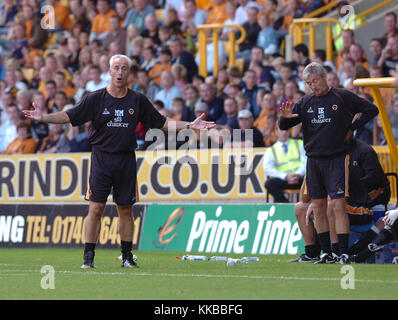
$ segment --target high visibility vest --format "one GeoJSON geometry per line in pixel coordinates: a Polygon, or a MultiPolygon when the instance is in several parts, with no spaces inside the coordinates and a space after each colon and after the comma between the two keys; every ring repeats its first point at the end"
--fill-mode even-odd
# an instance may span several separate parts
{"type": "MultiPolygon", "coordinates": [[[[352,15],[349,19],[344,25],[342,29],[347,30],[349,29],[354,30],[358,27],[363,23],[362,19],[357,17],[356,15],[352,15]]],[[[342,34],[340,34],[340,36],[334,40],[334,44],[337,51],[341,50],[343,46],[343,41],[342,34]]],[[[332,29],[332,33],[334,37],[335,36],[339,34],[342,30],[340,24],[335,24],[332,29]]]]}
{"type": "Polygon", "coordinates": [[[295,139],[288,139],[289,145],[287,154],[284,153],[282,149],[282,144],[278,143],[271,146],[271,151],[275,162],[275,166],[279,171],[284,172],[289,174],[295,172],[302,165],[302,161],[300,159],[300,149],[304,141],[295,139]]]}

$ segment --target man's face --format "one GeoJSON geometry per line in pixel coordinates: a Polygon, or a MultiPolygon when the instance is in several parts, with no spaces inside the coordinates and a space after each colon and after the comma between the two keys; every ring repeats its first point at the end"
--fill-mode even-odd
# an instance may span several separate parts
{"type": "Polygon", "coordinates": [[[240,129],[243,130],[252,129],[253,125],[253,117],[248,117],[250,118],[239,118],[238,121],[240,129]]]}
{"type": "Polygon", "coordinates": [[[276,99],[274,95],[270,94],[265,94],[262,100],[262,104],[263,108],[272,110],[276,110],[276,99]]]}
{"type": "Polygon", "coordinates": [[[260,48],[256,48],[258,47],[254,48],[253,48],[251,52],[251,57],[252,61],[257,61],[262,62],[263,58],[263,50],[260,48]]]}
{"type": "Polygon", "coordinates": [[[369,46],[370,51],[374,57],[377,57],[381,54],[382,50],[382,46],[380,42],[374,40],[370,42],[370,48],[369,46]]]}
{"type": "Polygon", "coordinates": [[[235,101],[231,99],[226,99],[224,102],[224,109],[226,114],[232,114],[237,113],[237,105],[235,101]]]}
{"type": "Polygon", "coordinates": [[[23,127],[19,128],[18,127],[17,134],[19,139],[23,141],[27,140],[29,136],[29,132],[28,132],[27,128],[23,127]]]}
{"type": "Polygon", "coordinates": [[[201,84],[200,87],[200,94],[202,98],[205,102],[210,102],[213,100],[214,96],[214,94],[211,88],[208,84],[201,84]]]}
{"type": "Polygon", "coordinates": [[[10,120],[14,123],[16,123],[19,119],[19,111],[17,107],[15,106],[9,106],[7,109],[7,114],[10,120]]]}
{"type": "Polygon", "coordinates": [[[127,60],[123,58],[115,58],[110,68],[109,72],[111,76],[111,84],[119,88],[124,87],[122,86],[127,86],[128,82],[128,79],[130,71],[127,60]]]}
{"type": "Polygon", "coordinates": [[[394,31],[396,27],[396,20],[394,16],[392,15],[386,15],[384,19],[384,25],[386,29],[387,32],[389,33],[394,31]]]}
{"type": "Polygon", "coordinates": [[[172,52],[173,57],[177,57],[181,54],[182,50],[182,47],[179,41],[171,41],[170,43],[170,47],[169,47],[171,52],[172,52]]]}
{"type": "Polygon", "coordinates": [[[253,88],[256,85],[257,81],[256,74],[253,72],[246,72],[246,73],[244,77],[244,81],[246,85],[249,89],[253,88]]]}
{"type": "Polygon", "coordinates": [[[168,89],[172,87],[174,83],[174,79],[171,73],[169,72],[162,72],[160,82],[161,80],[161,86],[168,89]]]}
{"type": "Polygon", "coordinates": [[[56,104],[58,108],[62,109],[66,104],[67,101],[64,95],[62,94],[56,94],[55,99],[55,104],[56,104]]]}
{"type": "Polygon", "coordinates": [[[334,73],[330,73],[332,72],[328,73],[326,77],[328,85],[332,87],[338,88],[339,86],[339,80],[338,76],[334,73]]]}
{"type": "Polygon", "coordinates": [[[148,85],[149,79],[146,73],[144,72],[138,72],[137,75],[137,80],[138,84],[143,86],[146,87],[148,85]]]}
{"type": "Polygon", "coordinates": [[[328,84],[326,80],[326,76],[322,76],[316,73],[311,73],[305,80],[306,83],[315,95],[320,96],[326,94],[329,88],[328,84]]]}

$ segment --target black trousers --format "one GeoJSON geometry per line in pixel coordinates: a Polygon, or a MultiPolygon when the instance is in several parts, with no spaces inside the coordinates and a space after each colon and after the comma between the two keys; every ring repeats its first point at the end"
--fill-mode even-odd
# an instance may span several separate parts
{"type": "Polygon", "coordinates": [[[301,187],[303,180],[301,177],[299,183],[295,184],[290,184],[285,180],[283,180],[279,178],[268,178],[265,183],[265,187],[269,193],[273,196],[275,202],[281,203],[285,203],[289,202],[289,201],[284,194],[284,190],[289,189],[298,189],[301,187]]]}

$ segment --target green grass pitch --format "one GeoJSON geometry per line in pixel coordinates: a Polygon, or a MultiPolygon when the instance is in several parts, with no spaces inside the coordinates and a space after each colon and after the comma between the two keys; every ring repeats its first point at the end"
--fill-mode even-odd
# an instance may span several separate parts
{"type": "MultiPolygon", "coordinates": [[[[134,253],[138,256],[139,269],[124,269],[120,267],[121,262],[115,259],[121,253],[117,250],[96,249],[95,269],[81,270],[83,250],[54,248],[42,249],[4,249],[0,250],[0,299],[14,300],[51,299],[94,300],[98,299],[180,300],[257,300],[290,299],[398,299],[398,265],[352,264],[354,288],[342,289],[342,279],[347,273],[342,273],[342,265],[321,265],[290,263],[286,262],[293,256],[264,255],[260,256],[260,261],[228,267],[225,261],[182,261],[173,258],[185,254],[181,252],[153,252],[139,251],[134,253]],[[54,269],[53,288],[43,289],[42,285],[49,273],[40,273],[44,265],[50,265],[54,269]]],[[[236,258],[243,256],[231,255],[236,258]]]]}

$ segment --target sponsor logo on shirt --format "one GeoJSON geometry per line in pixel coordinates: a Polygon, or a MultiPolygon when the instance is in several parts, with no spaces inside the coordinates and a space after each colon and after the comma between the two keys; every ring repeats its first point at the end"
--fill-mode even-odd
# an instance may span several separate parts
{"type": "Polygon", "coordinates": [[[308,114],[309,113],[313,113],[314,112],[311,106],[307,109],[308,114]]]}
{"type": "Polygon", "coordinates": [[[127,128],[129,127],[129,123],[123,122],[124,110],[118,109],[116,109],[114,115],[115,116],[113,120],[109,121],[107,124],[108,127],[120,127],[127,128]]]}
{"type": "Polygon", "coordinates": [[[106,108],[105,108],[102,114],[103,115],[109,115],[110,113],[108,109],[106,108]]]}
{"type": "Polygon", "coordinates": [[[335,111],[337,111],[338,107],[336,104],[332,106],[332,109],[335,111]]]}
{"type": "Polygon", "coordinates": [[[313,118],[311,121],[312,124],[316,124],[329,123],[331,122],[331,118],[325,118],[324,109],[326,108],[322,107],[319,107],[318,110],[318,114],[317,118],[313,118]]]}

